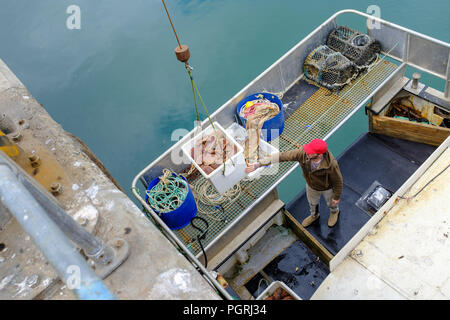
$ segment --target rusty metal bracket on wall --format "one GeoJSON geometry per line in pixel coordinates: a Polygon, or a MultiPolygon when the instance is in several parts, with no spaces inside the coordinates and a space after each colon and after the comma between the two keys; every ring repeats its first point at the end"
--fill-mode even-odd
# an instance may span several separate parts
{"type": "Polygon", "coordinates": [[[33,197],[45,211],[47,215],[57,226],[76,246],[80,247],[89,259],[88,263],[95,270],[99,277],[105,278],[120,266],[129,257],[130,247],[126,240],[120,238],[114,239],[106,243],[101,239],[91,234],[81,226],[60,207],[56,199],[46,190],[13,161],[2,152],[0,152],[0,164],[8,166],[22,185],[33,197]]]}

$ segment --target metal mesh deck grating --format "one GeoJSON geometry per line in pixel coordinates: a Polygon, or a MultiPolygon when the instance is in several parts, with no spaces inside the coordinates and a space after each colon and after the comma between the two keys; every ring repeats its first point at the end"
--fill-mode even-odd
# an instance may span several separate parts
{"type": "MultiPolygon", "coordinates": [[[[315,138],[323,138],[357,107],[391,74],[397,69],[396,65],[384,60],[380,60],[368,71],[362,74],[338,93],[330,93],[328,89],[320,88],[308,99],[298,107],[296,111],[285,120],[285,127],[282,135],[272,142],[276,146],[278,142],[280,152],[293,149],[309,142],[315,138]]],[[[217,218],[227,218],[226,222],[219,221],[199,212],[198,216],[205,218],[209,224],[209,228],[205,238],[202,242],[204,249],[228,226],[266,191],[273,185],[279,183],[282,176],[296,164],[291,162],[279,163],[276,174],[263,176],[258,180],[241,182],[242,193],[235,202],[223,204],[225,215],[212,207],[208,207],[197,201],[198,207],[210,212],[217,212],[217,218]]],[[[200,232],[190,225],[174,232],[187,246],[195,255],[202,250],[195,239],[200,232]]],[[[200,175],[196,175],[192,178],[188,179],[191,184],[198,179],[205,179],[200,175]]],[[[199,227],[203,227],[199,222],[199,227]]]]}

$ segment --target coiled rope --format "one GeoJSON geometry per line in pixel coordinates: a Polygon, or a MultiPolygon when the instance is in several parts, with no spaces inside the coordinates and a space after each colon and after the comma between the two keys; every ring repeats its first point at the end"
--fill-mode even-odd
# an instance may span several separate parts
{"type": "MultiPolygon", "coordinates": [[[[190,184],[189,184],[197,204],[197,208],[199,212],[207,216],[211,219],[217,221],[226,222],[226,217],[217,217],[219,209],[224,216],[225,209],[222,205],[226,204],[228,206],[235,202],[240,196],[242,192],[242,186],[239,182],[222,194],[218,193],[217,191],[208,180],[200,178],[190,184]],[[203,206],[198,205],[200,202],[203,206]]],[[[197,170],[193,164],[186,173],[180,173],[180,175],[186,178],[186,179],[197,170]]]]}
{"type": "Polygon", "coordinates": [[[222,214],[224,214],[224,209],[222,205],[225,204],[230,205],[236,201],[240,197],[242,190],[240,183],[238,183],[224,193],[222,194],[218,193],[217,191],[209,181],[205,179],[198,179],[190,186],[193,192],[196,200],[207,207],[207,209],[203,206],[197,205],[198,211],[203,214],[208,216],[212,220],[225,222],[225,217],[217,217],[218,212],[217,208],[221,209],[222,214]]]}
{"type": "Polygon", "coordinates": [[[189,187],[187,182],[177,174],[168,169],[163,169],[163,176],[160,177],[160,181],[154,186],[150,190],[146,190],[149,205],[158,213],[165,213],[173,211],[180,207],[180,206],[185,200],[189,190],[189,187]]]}

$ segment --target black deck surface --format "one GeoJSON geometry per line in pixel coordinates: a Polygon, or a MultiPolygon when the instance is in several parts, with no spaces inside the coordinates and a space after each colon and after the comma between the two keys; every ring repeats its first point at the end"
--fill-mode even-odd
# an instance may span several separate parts
{"type": "Polygon", "coordinates": [[[268,281],[264,281],[264,277],[259,272],[257,275],[253,277],[250,281],[245,284],[246,289],[251,293],[254,298],[256,298],[269,286],[269,282],[268,281]]]}
{"type": "Polygon", "coordinates": [[[316,290],[329,273],[328,267],[321,261],[317,257],[302,241],[297,240],[264,268],[264,272],[274,281],[282,281],[300,297],[304,300],[309,300],[316,290]]]}
{"type": "MultiPolygon", "coordinates": [[[[371,217],[369,214],[357,207],[355,203],[376,179],[386,188],[394,192],[404,183],[431,154],[436,147],[366,132],[361,136],[337,158],[343,176],[344,186],[339,206],[340,212],[338,223],[332,228],[328,227],[327,222],[329,215],[329,210],[322,196],[320,203],[320,219],[306,229],[334,255],[344,246],[371,217]]],[[[307,202],[305,189],[298,196],[287,205],[287,210],[300,222],[309,215],[309,207],[307,202]]]]}
{"type": "Polygon", "coordinates": [[[299,106],[300,106],[308,99],[319,89],[317,86],[310,84],[303,80],[300,80],[295,84],[286,92],[281,100],[284,106],[288,105],[287,106],[284,116],[286,120],[299,106]]]}

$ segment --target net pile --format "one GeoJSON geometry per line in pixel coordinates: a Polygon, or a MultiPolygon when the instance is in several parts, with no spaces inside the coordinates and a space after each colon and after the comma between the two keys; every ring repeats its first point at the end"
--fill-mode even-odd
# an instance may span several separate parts
{"type": "Polygon", "coordinates": [[[377,58],[377,54],[381,52],[381,46],[379,42],[367,35],[354,30],[345,26],[339,26],[330,33],[327,39],[327,46],[332,49],[339,52],[352,61],[359,67],[366,67],[372,63],[377,58]]]}
{"type": "Polygon", "coordinates": [[[358,73],[358,67],[351,61],[340,53],[330,49],[327,45],[322,45],[313,50],[306,58],[304,64],[304,73],[307,78],[319,84],[320,85],[332,90],[336,89],[340,90],[347,84],[357,77],[358,73]]]}
{"type": "Polygon", "coordinates": [[[155,212],[160,213],[165,213],[173,211],[177,209],[185,200],[189,190],[188,183],[179,176],[173,173],[167,169],[163,169],[164,174],[160,178],[159,182],[149,190],[146,191],[148,198],[147,202],[152,208],[155,212]]]}

